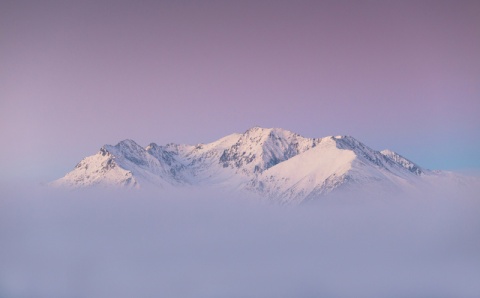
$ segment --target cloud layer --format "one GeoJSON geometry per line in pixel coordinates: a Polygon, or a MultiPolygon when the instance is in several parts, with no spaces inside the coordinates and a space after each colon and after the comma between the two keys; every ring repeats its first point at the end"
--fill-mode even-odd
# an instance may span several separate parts
{"type": "Polygon", "coordinates": [[[458,193],[454,195],[392,198],[339,197],[295,208],[258,205],[251,200],[212,192],[164,194],[141,192],[92,191],[64,192],[38,189],[34,191],[14,191],[1,200],[0,217],[0,296],[7,297],[277,297],[476,297],[480,291],[478,283],[480,276],[480,205],[473,193],[458,193]]]}

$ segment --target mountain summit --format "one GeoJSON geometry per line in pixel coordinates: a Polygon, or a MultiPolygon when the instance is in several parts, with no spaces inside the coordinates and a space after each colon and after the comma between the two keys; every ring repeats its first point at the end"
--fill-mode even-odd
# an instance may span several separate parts
{"type": "Polygon", "coordinates": [[[321,138],[307,138],[283,129],[254,127],[241,134],[232,134],[208,144],[189,145],[169,144],[163,146],[152,143],[146,147],[142,147],[132,140],[124,140],[114,146],[104,145],[97,154],[84,158],[71,172],[50,184],[54,186],[85,187],[97,185],[132,187],[157,186],[161,189],[186,186],[212,186],[226,189],[252,192],[270,200],[283,203],[299,203],[310,200],[341,190],[379,190],[396,191],[415,186],[422,181],[422,177],[435,175],[435,172],[424,169],[402,156],[390,150],[377,151],[350,136],[332,136],[321,138]]]}

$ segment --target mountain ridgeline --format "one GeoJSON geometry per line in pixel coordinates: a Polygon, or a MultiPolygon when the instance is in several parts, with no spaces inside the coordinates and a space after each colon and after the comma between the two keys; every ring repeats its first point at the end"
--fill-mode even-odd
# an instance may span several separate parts
{"type": "Polygon", "coordinates": [[[232,134],[208,144],[189,145],[169,144],[163,146],[152,143],[145,148],[130,140],[121,141],[116,146],[104,145],[97,154],[85,158],[70,172],[63,177],[51,183],[51,185],[66,187],[114,186],[141,188],[154,186],[160,190],[182,187],[217,187],[225,190],[243,191],[257,195],[261,198],[279,203],[296,204],[315,199],[342,190],[364,190],[392,192],[413,188],[421,184],[424,177],[437,175],[437,172],[426,170],[400,155],[389,150],[376,151],[350,136],[333,136],[321,138],[307,138],[283,129],[254,127],[241,134],[232,134]]]}

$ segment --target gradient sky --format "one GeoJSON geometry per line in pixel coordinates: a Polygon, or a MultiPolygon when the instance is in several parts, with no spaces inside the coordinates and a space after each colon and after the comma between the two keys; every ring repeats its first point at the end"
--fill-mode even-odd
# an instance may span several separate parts
{"type": "Polygon", "coordinates": [[[128,137],[143,145],[153,142],[160,144],[172,142],[192,144],[210,142],[233,132],[242,132],[253,126],[281,127],[312,138],[340,134],[353,136],[375,149],[392,149],[425,167],[439,169],[480,169],[480,1],[16,1],[1,0],[0,5],[0,103],[1,177],[27,177],[44,183],[62,176],[84,157],[96,153],[103,144],[113,144],[128,137]]]}

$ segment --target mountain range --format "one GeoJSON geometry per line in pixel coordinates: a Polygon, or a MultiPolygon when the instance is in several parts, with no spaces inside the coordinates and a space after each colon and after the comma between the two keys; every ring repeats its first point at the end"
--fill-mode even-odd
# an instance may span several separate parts
{"type": "Polygon", "coordinates": [[[115,145],[105,145],[94,155],[86,157],[76,165],[74,169],[63,177],[51,183],[52,186],[74,188],[96,186],[115,186],[138,188],[154,186],[159,189],[167,189],[189,187],[213,187],[231,191],[241,191],[257,195],[262,198],[284,204],[298,204],[344,190],[394,193],[416,188],[428,182],[429,178],[441,175],[441,171],[433,171],[423,168],[399,154],[389,150],[377,151],[350,136],[331,136],[320,138],[307,138],[284,129],[254,127],[241,134],[235,133],[208,144],[188,145],[173,144],[159,145],[152,143],[144,148],[132,140],[124,140],[115,145]]]}

